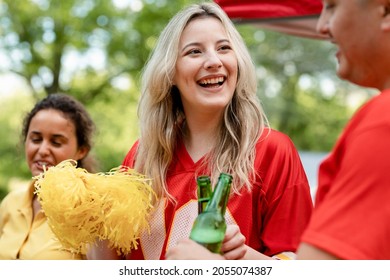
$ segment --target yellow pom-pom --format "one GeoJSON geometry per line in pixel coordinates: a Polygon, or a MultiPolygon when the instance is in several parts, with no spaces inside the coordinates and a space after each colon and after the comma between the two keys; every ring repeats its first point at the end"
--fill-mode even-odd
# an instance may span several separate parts
{"type": "Polygon", "coordinates": [[[118,253],[128,254],[133,248],[137,248],[137,240],[143,230],[148,230],[148,215],[152,208],[152,200],[156,197],[151,187],[151,181],[144,176],[131,169],[119,167],[111,170],[110,172],[93,174],[89,173],[84,169],[76,167],[76,161],[68,160],[50,168],[34,178],[36,191],[43,210],[48,219],[48,223],[52,230],[64,247],[76,253],[85,254],[87,246],[99,240],[108,240],[111,247],[116,249],[118,253]]]}

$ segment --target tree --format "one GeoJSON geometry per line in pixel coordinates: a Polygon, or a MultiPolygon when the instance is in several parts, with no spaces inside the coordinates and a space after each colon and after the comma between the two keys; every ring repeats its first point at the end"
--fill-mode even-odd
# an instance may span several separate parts
{"type": "Polygon", "coordinates": [[[349,103],[350,97],[358,92],[366,92],[363,101],[373,94],[369,91],[340,80],[336,75],[335,71],[337,67],[334,55],[335,51],[333,45],[326,41],[296,37],[271,31],[256,28],[247,24],[238,26],[246,41],[257,69],[259,82],[259,96],[262,101],[271,126],[285,133],[291,137],[298,149],[316,151],[329,151],[337,139],[339,134],[356,107],[352,107],[349,103]]]}
{"type": "Polygon", "coordinates": [[[50,0],[3,0],[0,4],[0,47],[9,67],[0,70],[10,71],[26,79],[35,97],[56,92],[70,93],[86,103],[110,90],[114,90],[119,79],[131,79],[137,76],[154,44],[156,37],[170,17],[183,5],[191,1],[176,1],[175,5],[171,5],[166,1],[141,1],[73,0],[62,1],[50,0]]]}
{"type": "MultiPolygon", "coordinates": [[[[161,31],[168,21],[179,9],[195,0],[50,0],[0,0],[0,74],[12,72],[24,79],[31,89],[32,98],[21,97],[11,101],[1,100],[0,124],[4,137],[0,138],[0,190],[5,188],[12,177],[30,178],[21,151],[15,146],[19,138],[21,117],[25,110],[37,100],[50,93],[63,92],[74,96],[86,105],[97,125],[98,131],[94,152],[101,163],[101,170],[106,171],[120,164],[127,150],[138,136],[138,124],[136,120],[136,110],[139,94],[138,81],[140,72],[161,31]]],[[[255,28],[249,24],[244,25],[236,24],[247,44],[257,68],[259,83],[258,93],[273,127],[289,135],[299,149],[329,151],[350,113],[346,106],[349,91],[355,89],[339,80],[334,74],[335,65],[331,45],[327,42],[305,39],[255,28]],[[329,81],[335,89],[330,96],[321,87],[322,81],[329,81]]]]}
{"type": "Polygon", "coordinates": [[[0,73],[13,73],[24,79],[30,87],[31,98],[18,94],[8,99],[0,100],[2,110],[0,114],[0,127],[5,137],[0,138],[0,200],[5,194],[11,178],[31,179],[24,160],[22,148],[19,141],[22,117],[37,100],[50,93],[63,92],[74,96],[85,104],[97,126],[97,134],[93,151],[101,164],[100,169],[106,171],[120,164],[125,154],[138,135],[138,124],[136,120],[136,108],[139,94],[137,84],[140,72],[159,34],[171,16],[183,6],[193,1],[185,0],[165,1],[70,0],[65,1],[45,0],[1,0],[0,5],[0,62],[0,73]]]}

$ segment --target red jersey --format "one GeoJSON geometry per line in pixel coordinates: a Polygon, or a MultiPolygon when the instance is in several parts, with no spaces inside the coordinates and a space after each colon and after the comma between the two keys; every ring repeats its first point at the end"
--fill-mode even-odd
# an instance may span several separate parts
{"type": "Polygon", "coordinates": [[[318,190],[316,195],[315,208],[311,221],[303,236],[303,241],[326,251],[342,259],[390,259],[390,129],[390,89],[375,97],[362,107],[349,122],[328,158],[320,165],[318,190]]]}
{"type": "MultiPolygon", "coordinates": [[[[299,243],[301,235],[309,220],[312,209],[312,203],[308,181],[298,154],[292,142],[286,135],[273,130],[265,129],[263,134],[256,147],[255,169],[258,175],[252,180],[251,192],[244,188],[239,196],[235,194],[231,196],[228,203],[225,217],[228,224],[237,224],[246,239],[246,244],[260,252],[270,256],[287,251],[295,252],[299,243]]],[[[174,198],[176,203],[163,199],[152,216],[150,223],[151,229],[150,233],[145,233],[141,236],[139,248],[128,255],[128,259],[163,259],[167,249],[175,245],[178,240],[189,236],[193,223],[198,214],[197,209],[197,189],[195,177],[202,161],[193,162],[184,145],[181,141],[175,150],[174,160],[169,168],[166,181],[170,193],[174,198]]],[[[122,165],[133,167],[135,153],[137,148],[136,143],[129,152],[122,165]]]]}

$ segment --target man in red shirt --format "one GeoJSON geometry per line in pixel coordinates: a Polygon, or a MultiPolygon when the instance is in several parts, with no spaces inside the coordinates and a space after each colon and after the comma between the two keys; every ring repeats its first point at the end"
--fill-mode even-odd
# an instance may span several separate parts
{"type": "Polygon", "coordinates": [[[375,88],[382,91],[359,109],[346,127],[328,158],[319,167],[319,181],[314,210],[310,223],[304,234],[297,254],[299,259],[390,259],[390,154],[390,51],[390,0],[334,0],[325,2],[317,28],[319,32],[330,37],[332,43],[338,46],[337,57],[339,64],[337,71],[338,76],[360,86],[375,88]]]}

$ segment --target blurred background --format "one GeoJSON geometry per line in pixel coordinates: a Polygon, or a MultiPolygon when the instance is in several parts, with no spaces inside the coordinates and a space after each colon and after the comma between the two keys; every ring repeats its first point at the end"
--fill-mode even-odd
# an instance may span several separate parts
{"type": "MultiPolygon", "coordinates": [[[[0,200],[12,189],[31,179],[24,157],[23,145],[20,136],[22,119],[36,101],[51,93],[63,92],[74,96],[86,105],[98,128],[93,152],[100,163],[100,171],[107,171],[121,164],[126,153],[138,136],[136,109],[139,96],[139,74],[162,29],[173,15],[185,5],[200,1],[180,0],[70,0],[65,1],[45,0],[0,0],[0,200]]],[[[247,44],[257,68],[258,80],[258,95],[262,101],[272,127],[289,135],[299,150],[313,190],[315,190],[318,163],[330,150],[351,114],[368,98],[377,92],[350,85],[335,76],[336,62],[334,56],[334,47],[327,41],[293,36],[260,28],[248,23],[236,23],[237,27],[247,44]]]]}

